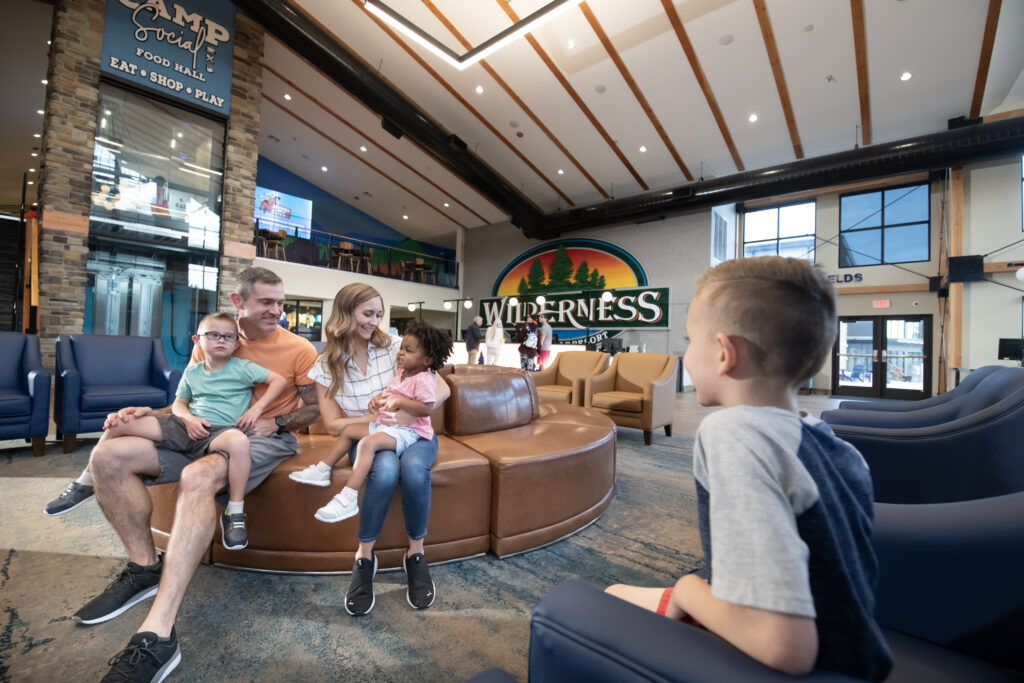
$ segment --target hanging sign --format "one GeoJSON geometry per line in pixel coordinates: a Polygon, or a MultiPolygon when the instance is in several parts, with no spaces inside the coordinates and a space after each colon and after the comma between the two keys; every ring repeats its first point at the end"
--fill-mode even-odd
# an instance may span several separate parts
{"type": "Polygon", "coordinates": [[[107,0],[101,66],[101,71],[117,78],[226,116],[229,112],[232,67],[235,7],[229,0],[184,0],[177,2],[162,0],[107,0]]]}
{"type": "Polygon", "coordinates": [[[544,243],[523,253],[507,264],[495,281],[491,297],[480,299],[479,313],[488,325],[497,317],[506,326],[544,314],[558,335],[560,343],[596,343],[619,334],[626,329],[665,330],[669,328],[669,287],[649,287],[645,271],[632,255],[614,244],[592,239],[568,239],[544,243]]]}

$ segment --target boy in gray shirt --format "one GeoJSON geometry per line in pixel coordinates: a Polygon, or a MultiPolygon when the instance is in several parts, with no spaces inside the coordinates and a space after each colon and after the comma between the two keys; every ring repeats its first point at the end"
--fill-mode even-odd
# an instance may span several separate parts
{"type": "Polygon", "coordinates": [[[833,344],[837,322],[834,290],[823,271],[800,259],[765,257],[727,261],[698,278],[698,291],[687,315],[688,346],[684,360],[701,405],[725,407],[704,419],[696,433],[694,463],[700,532],[705,561],[703,570],[681,577],[671,589],[612,585],[607,592],[664,615],[706,627],[761,663],[791,674],[805,674],[816,667],[871,680],[882,680],[892,668],[892,656],[873,617],[878,568],[870,540],[873,517],[872,485],[866,464],[855,448],[837,438],[824,422],[800,417],[796,403],[797,387],[820,369],[833,344]]]}

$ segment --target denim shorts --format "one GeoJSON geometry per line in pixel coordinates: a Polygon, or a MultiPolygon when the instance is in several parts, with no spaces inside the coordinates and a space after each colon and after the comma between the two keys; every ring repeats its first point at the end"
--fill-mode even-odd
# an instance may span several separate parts
{"type": "Polygon", "coordinates": [[[369,422],[369,433],[372,434],[379,431],[389,435],[396,440],[396,446],[394,450],[399,457],[410,446],[417,441],[420,437],[412,428],[395,425],[380,425],[374,422],[369,422]]]}

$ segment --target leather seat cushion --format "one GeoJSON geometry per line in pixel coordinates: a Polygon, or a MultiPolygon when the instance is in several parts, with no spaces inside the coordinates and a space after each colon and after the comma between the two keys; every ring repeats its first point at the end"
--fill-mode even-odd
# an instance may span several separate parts
{"type": "Polygon", "coordinates": [[[643,411],[643,397],[641,393],[621,391],[610,391],[594,393],[592,399],[592,406],[599,409],[639,413],[643,411]]]}
{"type": "Polygon", "coordinates": [[[29,396],[19,391],[8,389],[0,389],[0,416],[19,416],[31,414],[31,401],[29,396]]]}
{"type": "Polygon", "coordinates": [[[168,403],[166,391],[151,386],[141,385],[93,385],[83,387],[80,401],[82,411],[114,411],[129,406],[165,407],[168,403]]]}
{"type": "Polygon", "coordinates": [[[560,385],[542,385],[537,387],[538,396],[543,399],[555,400],[567,402],[570,402],[572,397],[572,387],[560,385]]]}

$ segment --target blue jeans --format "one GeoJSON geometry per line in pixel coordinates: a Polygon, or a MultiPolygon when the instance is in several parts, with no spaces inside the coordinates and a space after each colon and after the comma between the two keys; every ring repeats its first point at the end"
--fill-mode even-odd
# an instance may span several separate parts
{"type": "MultiPolygon", "coordinates": [[[[406,449],[400,458],[394,451],[380,451],[375,454],[365,485],[361,504],[358,537],[360,542],[367,543],[375,541],[380,534],[396,485],[401,481],[402,491],[402,507],[408,538],[418,540],[427,536],[427,524],[429,516],[431,491],[430,470],[438,453],[438,442],[436,434],[430,441],[420,439],[406,449]]],[[[354,443],[349,453],[352,464],[356,457],[356,448],[354,443]]]]}

